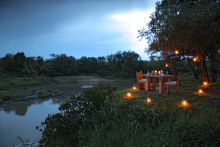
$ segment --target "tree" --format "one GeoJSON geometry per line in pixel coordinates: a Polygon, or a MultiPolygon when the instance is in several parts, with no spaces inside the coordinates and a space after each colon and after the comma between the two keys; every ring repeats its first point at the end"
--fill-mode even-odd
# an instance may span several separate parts
{"type": "Polygon", "coordinates": [[[180,59],[185,58],[192,59],[193,56],[199,56],[199,62],[197,62],[197,69],[202,73],[203,77],[208,77],[207,61],[211,64],[212,81],[216,81],[217,75],[216,62],[220,60],[218,56],[220,48],[220,8],[220,2],[217,0],[194,0],[190,1],[186,0],[163,0],[156,3],[156,11],[152,14],[150,23],[148,25],[148,30],[144,29],[139,31],[140,36],[147,38],[150,44],[150,50],[152,51],[161,52],[164,56],[165,60],[167,56],[171,56],[175,57],[174,51],[177,49],[181,52],[178,56],[180,59]]]}

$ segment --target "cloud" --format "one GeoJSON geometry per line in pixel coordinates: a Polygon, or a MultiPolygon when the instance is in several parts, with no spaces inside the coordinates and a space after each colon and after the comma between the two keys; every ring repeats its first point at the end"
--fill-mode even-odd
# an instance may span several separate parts
{"type": "Polygon", "coordinates": [[[45,56],[49,53],[55,52],[60,53],[67,51],[61,48],[69,48],[68,53],[72,50],[72,55],[78,54],[81,57],[85,52],[87,57],[92,53],[91,49],[97,49],[97,56],[103,53],[111,53],[116,50],[132,48],[136,48],[139,53],[138,49],[142,50],[142,46],[136,37],[137,37],[137,30],[144,26],[149,12],[144,11],[154,6],[154,1],[144,0],[0,0],[0,55],[3,55],[7,53],[14,53],[18,51],[24,51],[33,55],[39,54],[37,55],[45,56]],[[85,51],[80,54],[78,48],[82,47],[85,51]],[[127,20],[130,16],[131,20],[127,20]],[[105,51],[100,51],[101,49],[105,51]]]}
{"type": "Polygon", "coordinates": [[[144,39],[140,40],[140,38],[138,38],[139,34],[138,35],[138,30],[142,29],[149,21],[150,20],[150,16],[154,10],[155,9],[150,9],[148,10],[134,10],[130,12],[118,13],[111,15],[111,17],[114,21],[114,26],[117,30],[118,29],[123,32],[123,40],[127,40],[128,44],[129,42],[130,49],[142,55],[143,53],[144,55],[144,50],[147,46],[147,41],[144,39]]]}

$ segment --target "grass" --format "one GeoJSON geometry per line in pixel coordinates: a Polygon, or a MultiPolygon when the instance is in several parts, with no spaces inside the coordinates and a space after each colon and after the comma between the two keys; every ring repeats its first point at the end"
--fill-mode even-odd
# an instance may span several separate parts
{"type": "Polygon", "coordinates": [[[12,100],[17,100],[19,98],[27,96],[26,95],[25,93],[19,92],[15,92],[17,93],[13,92],[13,93],[8,91],[0,91],[0,99],[5,100],[3,101],[12,100]]]}
{"type": "Polygon", "coordinates": [[[42,141],[42,143],[48,143],[48,146],[72,146],[69,144],[76,144],[76,146],[85,146],[98,147],[102,146],[109,147],[129,147],[138,146],[142,147],[155,146],[178,146],[182,147],[187,146],[211,146],[215,147],[220,145],[220,108],[219,87],[212,87],[209,89],[219,89],[210,95],[209,90],[206,90],[207,94],[203,96],[194,95],[193,93],[200,82],[187,75],[183,75],[181,85],[180,93],[177,96],[172,90],[170,95],[160,95],[156,92],[147,93],[143,91],[133,92],[135,99],[127,100],[123,98],[123,95],[131,89],[126,89],[115,91],[102,86],[91,89],[82,93],[81,97],[75,97],[68,103],[62,106],[61,105],[60,113],[47,118],[45,129],[42,141]],[[188,108],[179,107],[178,103],[182,100],[182,96],[186,98],[190,104],[188,108]],[[148,95],[153,99],[153,103],[145,105],[144,101],[148,95]]]}
{"type": "Polygon", "coordinates": [[[50,90],[46,90],[44,91],[39,91],[38,93],[38,97],[41,99],[48,98],[52,96],[52,91],[50,90]]]}
{"type": "Polygon", "coordinates": [[[12,77],[14,78],[7,78],[10,80],[7,80],[1,81],[0,86],[0,90],[7,90],[13,88],[29,87],[36,86],[41,84],[41,81],[39,79],[35,79],[30,77],[31,78],[18,78],[12,77]]]}
{"type": "MultiPolygon", "coordinates": [[[[135,98],[131,100],[127,100],[123,99],[123,95],[131,89],[127,89],[115,92],[117,112],[112,112],[112,110],[103,110],[106,121],[99,121],[95,122],[95,130],[92,134],[91,139],[89,144],[92,146],[125,146],[129,147],[136,146],[216,146],[220,145],[220,100],[219,93],[211,94],[208,93],[204,96],[193,95],[193,92],[198,86],[201,81],[196,80],[187,75],[183,75],[181,85],[180,93],[177,96],[174,92],[169,95],[164,94],[159,96],[157,93],[132,92],[135,96],[135,98]],[[190,104],[188,108],[179,107],[178,104],[182,99],[182,97],[186,97],[190,104]],[[149,105],[145,105],[144,101],[148,95],[153,99],[153,103],[149,105]],[[123,111],[117,108],[123,108],[123,111]]],[[[218,86],[210,88],[219,88],[218,86]]]]}

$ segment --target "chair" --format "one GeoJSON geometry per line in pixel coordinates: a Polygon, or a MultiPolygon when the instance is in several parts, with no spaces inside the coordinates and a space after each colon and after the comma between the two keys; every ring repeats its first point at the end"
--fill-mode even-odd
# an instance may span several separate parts
{"type": "Polygon", "coordinates": [[[143,74],[141,70],[140,71],[136,71],[136,77],[137,83],[138,85],[140,90],[144,90],[145,88],[146,79],[143,78],[143,74]]]}
{"type": "Polygon", "coordinates": [[[180,83],[180,72],[178,72],[176,76],[176,80],[174,81],[169,81],[165,82],[165,83],[167,94],[169,94],[170,90],[170,86],[175,86],[176,91],[176,95],[179,91],[180,83]]]}

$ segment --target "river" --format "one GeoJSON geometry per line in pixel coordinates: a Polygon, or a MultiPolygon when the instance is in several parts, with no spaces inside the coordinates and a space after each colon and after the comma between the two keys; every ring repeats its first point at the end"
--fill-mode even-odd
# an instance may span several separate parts
{"type": "Polygon", "coordinates": [[[48,115],[49,114],[53,114],[59,111],[58,109],[59,105],[59,102],[52,99],[48,99],[50,100],[41,101],[21,102],[11,102],[1,105],[0,106],[0,147],[11,147],[16,146],[22,142],[18,139],[19,137],[23,139],[28,140],[27,139],[32,142],[36,142],[40,139],[41,135],[40,131],[36,129],[36,126],[39,126],[45,119],[48,115]]]}

